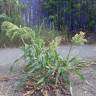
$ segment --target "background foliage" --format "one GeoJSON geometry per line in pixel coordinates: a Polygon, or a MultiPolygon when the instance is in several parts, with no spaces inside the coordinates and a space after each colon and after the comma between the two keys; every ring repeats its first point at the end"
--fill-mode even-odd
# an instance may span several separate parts
{"type": "MultiPolygon", "coordinates": [[[[22,10],[24,6],[18,1],[20,0],[0,0],[0,16],[5,17],[1,15],[5,15],[5,16],[10,18],[10,21],[18,25],[22,24],[21,23],[21,10],[22,10]]],[[[8,19],[7,18],[7,20],[8,20],[8,19]]],[[[1,20],[0,19],[0,21],[1,21],[1,20]]]]}
{"type": "MultiPolygon", "coordinates": [[[[40,37],[42,34],[45,39],[48,34],[48,41],[51,37],[53,38],[56,33],[55,31],[58,31],[59,34],[63,33],[65,33],[61,35],[63,35],[67,38],[73,34],[74,33],[76,33],[82,30],[83,31],[89,34],[93,32],[95,35],[96,29],[96,4],[95,0],[19,0],[0,0],[0,25],[1,25],[3,21],[10,21],[15,24],[19,26],[23,26],[24,25],[32,27],[32,28],[35,27],[37,33],[39,32],[40,37]],[[38,31],[40,28],[40,32],[38,31]]],[[[0,39],[1,37],[0,43],[0,45],[3,41],[4,43],[8,41],[6,35],[5,37],[5,33],[0,31],[0,39]]],[[[69,40],[67,39],[66,39],[67,41],[69,40]]]]}
{"type": "Polygon", "coordinates": [[[96,29],[96,19],[95,21],[96,14],[95,9],[96,11],[96,4],[95,0],[44,0],[43,2],[45,10],[48,14],[49,18],[55,25],[55,27],[56,25],[58,29],[61,29],[65,27],[63,26],[67,26],[68,30],[71,31],[76,32],[81,30],[86,31],[95,31],[96,29]]]}
{"type": "Polygon", "coordinates": [[[23,20],[21,19],[21,15],[22,11],[20,10],[23,10],[24,6],[24,5],[19,2],[19,0],[0,0],[0,45],[4,47],[4,46],[9,45],[11,45],[7,42],[10,42],[12,45],[13,43],[17,44],[16,41],[10,41],[10,39],[5,36],[5,32],[1,32],[1,26],[4,21],[9,21],[14,23],[15,24],[21,26],[19,25],[23,25],[23,20]]]}
{"type": "Polygon", "coordinates": [[[66,31],[71,31],[76,32],[81,30],[91,32],[89,31],[93,32],[96,31],[96,11],[95,13],[96,8],[96,4],[95,0],[41,0],[43,1],[39,0],[20,0],[0,0],[0,22],[2,22],[2,20],[9,20],[10,17],[11,22],[12,22],[18,25],[25,23],[25,20],[28,26],[32,26],[37,23],[37,25],[43,22],[45,18],[49,19],[47,21],[49,22],[44,22],[50,25],[51,22],[51,26],[50,27],[54,26],[56,29],[61,30],[65,29],[67,27],[68,30],[66,31]],[[22,19],[19,17],[23,16],[23,18],[22,19]]]}

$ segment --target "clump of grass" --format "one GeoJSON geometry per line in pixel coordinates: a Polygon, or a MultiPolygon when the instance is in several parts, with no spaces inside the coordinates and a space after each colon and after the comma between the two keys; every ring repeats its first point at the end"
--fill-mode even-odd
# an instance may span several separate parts
{"type": "Polygon", "coordinates": [[[64,58],[59,55],[56,50],[56,49],[59,45],[61,41],[61,37],[57,37],[49,43],[47,47],[45,45],[45,41],[43,39],[36,35],[35,31],[27,27],[19,27],[13,24],[8,22],[4,22],[2,26],[2,29],[6,31],[7,36],[11,38],[12,39],[16,38],[20,38],[22,41],[24,45],[22,49],[24,53],[24,57],[26,62],[26,66],[24,70],[24,79],[27,80],[34,80],[35,84],[35,86],[42,88],[46,85],[51,84],[55,85],[53,86],[58,86],[58,85],[62,79],[62,82],[67,82],[64,84],[70,84],[69,78],[69,74],[71,73],[75,73],[77,75],[82,79],[84,79],[85,78],[81,75],[80,71],[83,66],[83,64],[81,60],[80,60],[76,57],[70,57],[70,55],[73,44],[76,44],[81,45],[85,43],[86,42],[85,35],[83,32],[79,32],[81,33],[75,35],[72,39],[72,41],[71,48],[70,48],[68,56],[64,58]],[[26,40],[29,40],[30,43],[26,42],[26,40]]]}

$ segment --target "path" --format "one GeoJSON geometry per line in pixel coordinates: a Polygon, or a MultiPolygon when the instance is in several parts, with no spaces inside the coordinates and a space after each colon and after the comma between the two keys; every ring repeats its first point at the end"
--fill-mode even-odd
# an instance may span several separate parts
{"type": "MultiPolygon", "coordinates": [[[[82,46],[73,46],[71,54],[71,56],[77,56],[82,58],[83,59],[96,59],[96,45],[84,45],[82,46]]],[[[70,48],[70,44],[69,46],[65,45],[64,46],[60,46],[57,51],[58,51],[58,52],[61,56],[65,56],[68,55],[69,50],[70,48]]]]}
{"type": "Polygon", "coordinates": [[[22,55],[22,51],[20,49],[14,48],[10,48],[12,49],[6,48],[8,49],[0,49],[0,96],[23,96],[20,94],[22,93],[17,91],[17,86],[19,82],[20,84],[19,80],[20,74],[19,69],[21,68],[20,65],[21,64],[14,65],[16,64],[13,65],[14,61],[21,57],[22,55]],[[16,74],[15,72],[10,73],[10,69],[12,65],[15,66],[17,67],[13,68],[16,70],[16,74]]]}

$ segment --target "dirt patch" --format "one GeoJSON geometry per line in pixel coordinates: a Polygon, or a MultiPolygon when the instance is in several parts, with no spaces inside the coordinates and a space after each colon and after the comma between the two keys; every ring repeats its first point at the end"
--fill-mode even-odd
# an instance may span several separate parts
{"type": "Polygon", "coordinates": [[[57,85],[59,86],[55,86],[51,84],[46,85],[41,88],[37,87],[35,87],[33,82],[31,81],[27,81],[29,82],[26,82],[24,89],[24,95],[22,96],[71,96],[70,92],[67,85],[66,87],[65,84],[63,82],[59,84],[57,85]]]}

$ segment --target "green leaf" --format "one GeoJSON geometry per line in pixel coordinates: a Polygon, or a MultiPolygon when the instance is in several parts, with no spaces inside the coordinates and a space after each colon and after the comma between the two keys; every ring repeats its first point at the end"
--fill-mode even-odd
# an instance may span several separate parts
{"type": "Polygon", "coordinates": [[[44,77],[40,79],[37,83],[38,84],[40,84],[44,82],[45,78],[44,77]]]}
{"type": "Polygon", "coordinates": [[[82,73],[78,70],[75,71],[75,72],[79,77],[81,80],[85,80],[85,78],[83,74],[80,74],[82,73]]]}

